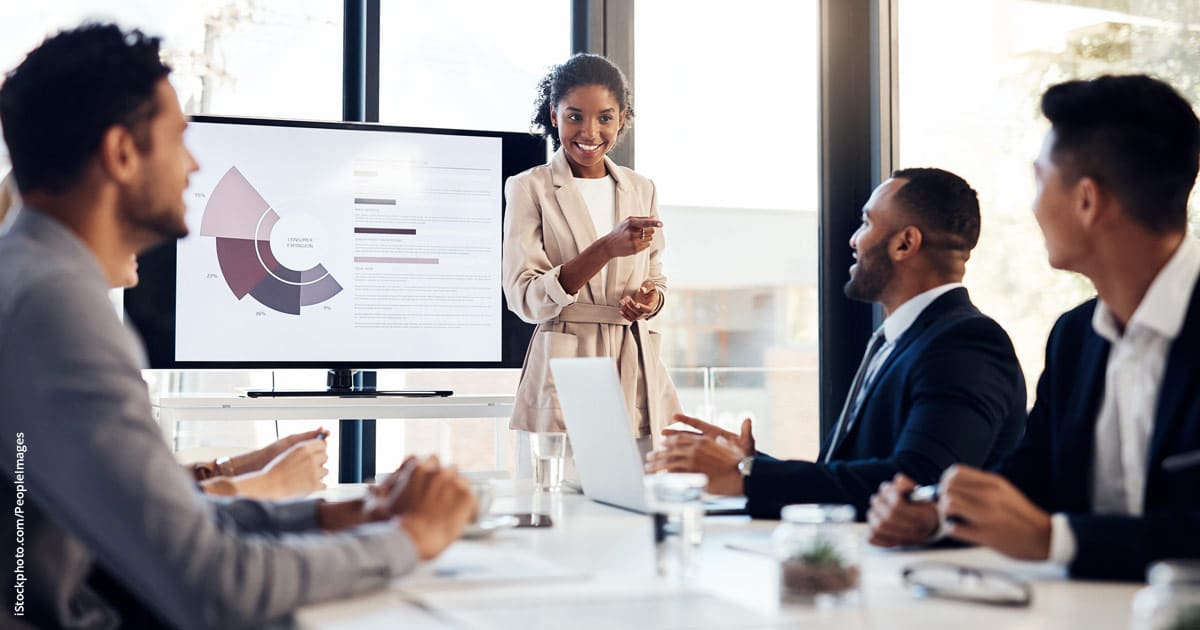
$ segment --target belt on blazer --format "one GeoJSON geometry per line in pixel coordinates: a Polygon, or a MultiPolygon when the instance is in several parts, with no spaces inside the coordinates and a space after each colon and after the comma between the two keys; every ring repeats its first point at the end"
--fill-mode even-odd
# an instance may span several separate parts
{"type": "Polygon", "coordinates": [[[618,307],[578,302],[565,307],[556,318],[548,322],[594,323],[624,326],[629,326],[633,323],[623,317],[618,307]]]}

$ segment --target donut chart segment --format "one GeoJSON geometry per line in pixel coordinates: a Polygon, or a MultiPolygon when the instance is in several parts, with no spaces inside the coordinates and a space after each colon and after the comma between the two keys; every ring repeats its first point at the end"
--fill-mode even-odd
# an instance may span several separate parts
{"type": "Polygon", "coordinates": [[[216,238],[217,257],[222,275],[230,289],[238,300],[242,299],[266,278],[270,277],[266,269],[259,261],[254,241],[250,240],[227,238],[216,238]]]}
{"type": "Polygon", "coordinates": [[[260,219],[271,210],[269,205],[245,178],[235,166],[227,171],[214,188],[207,201],[201,224],[200,235],[213,237],[255,240],[260,219]]]}
{"type": "Polygon", "coordinates": [[[300,308],[301,286],[282,282],[272,277],[268,277],[251,291],[250,295],[262,304],[267,307],[280,312],[295,315],[300,315],[300,308]]]}
{"type": "Polygon", "coordinates": [[[329,274],[325,274],[321,279],[315,282],[301,285],[300,306],[310,306],[319,304],[333,297],[342,291],[343,287],[329,274]]]}
{"type": "Polygon", "coordinates": [[[234,165],[221,178],[209,197],[201,222],[200,235],[215,237],[218,264],[227,285],[238,301],[249,295],[266,307],[281,313],[300,315],[301,307],[319,304],[336,296],[343,288],[321,263],[302,271],[289,268],[280,262],[271,249],[271,234],[281,218],[234,165]]]}

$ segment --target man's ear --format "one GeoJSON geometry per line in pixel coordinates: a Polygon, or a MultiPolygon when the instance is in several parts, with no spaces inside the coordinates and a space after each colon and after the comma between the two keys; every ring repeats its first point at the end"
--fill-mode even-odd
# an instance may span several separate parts
{"type": "Polygon", "coordinates": [[[1111,198],[1095,179],[1088,176],[1082,176],[1076,183],[1073,190],[1075,215],[1083,227],[1090,228],[1094,226],[1100,221],[1106,218],[1107,213],[1111,210],[1111,198]]]}
{"type": "Polygon", "coordinates": [[[910,225],[902,229],[892,236],[889,246],[889,254],[894,261],[904,260],[910,257],[920,250],[923,242],[923,235],[918,227],[910,225]]]}
{"type": "Polygon", "coordinates": [[[140,167],[141,155],[138,149],[133,135],[128,128],[122,125],[113,125],[107,129],[101,139],[98,158],[103,172],[112,179],[120,183],[128,183],[134,180],[137,171],[140,167]]]}

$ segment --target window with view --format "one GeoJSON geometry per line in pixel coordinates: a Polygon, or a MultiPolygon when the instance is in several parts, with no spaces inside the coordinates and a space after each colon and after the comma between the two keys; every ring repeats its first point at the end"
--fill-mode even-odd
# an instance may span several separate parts
{"type": "Polygon", "coordinates": [[[504,2],[481,0],[449,0],[437,3],[415,0],[395,0],[382,3],[380,19],[380,121],[397,125],[514,131],[528,131],[536,86],[549,67],[570,56],[571,3],[536,0],[511,0],[504,2]]]}
{"type": "Polygon", "coordinates": [[[1009,331],[1026,376],[1031,402],[1044,360],[1045,341],[1057,316],[1095,293],[1084,277],[1049,268],[1041,234],[1030,209],[1035,194],[1032,167],[1048,125],[1039,112],[1040,95],[1047,87],[1062,81],[1108,74],[1147,73],[1169,82],[1194,104],[1200,103],[1200,4],[1186,0],[992,0],[973,2],[950,0],[902,0],[899,4],[899,150],[901,166],[938,166],[959,173],[979,191],[982,215],[981,240],[968,265],[966,283],[977,305],[1009,331]]]}
{"type": "MultiPolygon", "coordinates": [[[[143,0],[50,0],[34,3],[6,3],[0,10],[0,69],[11,70],[46,36],[86,21],[110,21],[163,37],[165,58],[174,69],[171,79],[186,113],[337,120],[341,118],[342,3],[319,0],[190,0],[166,3],[143,0]]],[[[7,151],[0,158],[0,169],[7,170],[7,151]]]]}
{"type": "MultiPolygon", "coordinates": [[[[163,38],[163,55],[174,70],[170,78],[185,113],[335,120],[341,120],[343,3],[320,0],[188,0],[167,3],[144,0],[46,0],[34,3],[6,3],[0,6],[0,68],[7,73],[47,36],[87,21],[113,22],[163,38]]],[[[284,433],[300,431],[320,423],[212,423],[204,422],[181,428],[176,445],[192,460],[263,445],[274,439],[277,429],[284,433]]],[[[201,373],[173,374],[146,372],[152,394],[173,391],[231,391],[241,386],[270,387],[273,375],[264,372],[228,374],[201,373]]],[[[308,373],[287,376],[323,384],[324,374],[308,373]]],[[[7,151],[0,152],[0,174],[8,171],[7,151]]],[[[331,439],[330,453],[336,457],[336,433],[331,439]]]]}
{"type": "Polygon", "coordinates": [[[818,57],[818,3],[811,0],[757,0],[746,2],[655,0],[635,4],[634,130],[636,170],[655,181],[666,241],[665,268],[671,292],[660,322],[664,362],[672,369],[685,409],[734,429],[742,417],[753,416],[760,443],[774,455],[815,458],[819,435],[817,363],[818,57]],[[719,45],[704,34],[721,33],[719,45]]]}

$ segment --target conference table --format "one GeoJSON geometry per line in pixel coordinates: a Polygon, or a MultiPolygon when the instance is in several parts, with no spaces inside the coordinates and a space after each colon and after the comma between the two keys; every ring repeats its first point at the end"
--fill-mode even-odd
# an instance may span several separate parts
{"type": "MultiPolygon", "coordinates": [[[[553,523],[549,528],[499,529],[486,538],[458,541],[440,558],[391,583],[387,589],[355,598],[305,607],[297,614],[298,627],[340,629],[409,628],[562,628],[570,630],[621,628],[794,628],[883,629],[928,628],[1048,630],[1066,628],[1128,628],[1131,601],[1140,584],[1065,580],[1062,570],[1044,564],[1015,562],[982,548],[893,551],[864,545],[862,564],[863,604],[849,608],[818,608],[810,604],[780,603],[778,563],[768,553],[775,521],[754,521],[744,516],[706,516],[695,574],[687,578],[657,576],[652,517],[593,502],[579,494],[536,492],[528,481],[499,481],[491,514],[536,512],[549,515],[553,523]],[[915,597],[904,585],[900,574],[905,566],[929,560],[1001,570],[1032,582],[1032,605],[1020,608],[915,597]]],[[[845,525],[866,541],[865,525],[845,525]]],[[[346,494],[355,488],[333,489],[346,494]]]]}

